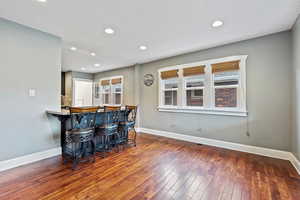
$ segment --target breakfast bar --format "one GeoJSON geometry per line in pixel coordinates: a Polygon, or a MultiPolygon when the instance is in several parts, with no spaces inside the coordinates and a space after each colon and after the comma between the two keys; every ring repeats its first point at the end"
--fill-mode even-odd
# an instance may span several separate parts
{"type": "Polygon", "coordinates": [[[79,150],[80,151],[84,151],[84,154],[91,152],[95,153],[96,150],[105,151],[110,149],[115,146],[127,144],[128,140],[128,129],[130,128],[130,124],[134,124],[136,112],[137,111],[130,106],[126,107],[71,107],[68,109],[61,109],[61,111],[47,111],[47,114],[54,116],[61,122],[61,141],[62,155],[64,159],[67,157],[76,157],[79,150]],[[77,139],[71,138],[75,135],[77,139]]]}

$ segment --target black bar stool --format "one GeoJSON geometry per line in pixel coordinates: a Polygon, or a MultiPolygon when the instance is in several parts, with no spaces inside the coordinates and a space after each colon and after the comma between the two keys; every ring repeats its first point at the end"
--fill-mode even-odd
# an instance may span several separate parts
{"type": "Polygon", "coordinates": [[[132,145],[136,146],[136,132],[135,127],[137,111],[138,107],[136,106],[131,106],[127,105],[125,109],[124,115],[124,119],[119,125],[121,136],[121,140],[126,144],[132,145]],[[129,133],[132,133],[132,135],[129,135],[129,133]]]}
{"type": "MultiPolygon", "coordinates": [[[[95,159],[95,145],[94,140],[95,128],[95,124],[96,114],[99,108],[100,107],[70,107],[71,121],[71,130],[66,131],[66,152],[68,156],[73,162],[72,169],[76,169],[78,162],[90,161],[91,156],[94,163],[95,159]],[[89,159],[83,160],[81,158],[88,158],[89,159]]],[[[66,158],[64,155],[64,162],[67,162],[66,158]]]]}
{"type": "Polygon", "coordinates": [[[121,107],[117,106],[105,106],[104,109],[104,119],[103,124],[97,127],[96,128],[95,137],[97,137],[96,150],[98,152],[103,152],[105,157],[105,152],[111,151],[113,147],[117,147],[118,152],[119,151],[120,137],[120,135],[118,131],[118,126],[120,118],[121,107]]]}

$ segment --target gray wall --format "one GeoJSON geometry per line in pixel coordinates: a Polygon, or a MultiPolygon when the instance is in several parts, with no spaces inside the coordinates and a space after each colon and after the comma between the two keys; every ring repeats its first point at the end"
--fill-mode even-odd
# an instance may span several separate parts
{"type": "Polygon", "coordinates": [[[299,124],[300,116],[300,106],[299,108],[300,100],[300,49],[300,20],[298,16],[298,19],[295,24],[292,31],[293,39],[293,67],[294,65],[293,72],[293,121],[292,142],[292,151],[300,160],[300,122],[299,124]]]}
{"type": "Polygon", "coordinates": [[[56,110],[60,108],[61,50],[61,40],[53,36],[0,18],[0,72],[1,76],[0,83],[0,97],[1,101],[0,108],[1,112],[0,119],[2,139],[0,141],[0,161],[57,147],[59,146],[59,123],[54,119],[47,116],[45,112],[47,109],[56,110]],[[28,92],[29,88],[36,89],[36,97],[29,97],[28,92]]]}
{"type": "Polygon", "coordinates": [[[140,85],[142,85],[140,94],[141,98],[141,127],[167,131],[214,139],[258,146],[283,150],[290,150],[291,116],[291,94],[292,60],[291,36],[291,32],[284,32],[255,39],[240,42],[174,57],[157,61],[142,65],[140,78],[147,73],[151,73],[155,76],[156,80],[155,84],[151,87],[144,86],[141,79],[140,85]],[[216,58],[220,58],[233,55],[248,55],[247,66],[247,105],[249,113],[249,117],[240,117],[213,115],[157,112],[158,101],[158,75],[157,70],[162,67],[216,58]],[[246,134],[248,125],[250,133],[250,138],[246,134]]]}
{"type": "Polygon", "coordinates": [[[226,45],[183,55],[173,57],[135,66],[96,74],[95,79],[97,80],[103,77],[121,75],[125,75],[125,89],[124,96],[127,104],[133,102],[140,105],[140,127],[166,131],[195,136],[220,140],[263,147],[291,151],[291,143],[292,111],[291,101],[292,93],[292,84],[291,80],[292,76],[292,41],[291,32],[288,31],[267,36],[226,45]],[[157,112],[158,100],[158,69],[168,66],[225,57],[235,55],[248,55],[247,64],[247,105],[249,113],[249,117],[244,117],[198,114],[177,113],[157,112]],[[143,85],[143,76],[148,73],[155,75],[155,82],[150,88],[143,85]],[[139,87],[133,87],[132,82],[139,82],[139,87]],[[249,129],[250,136],[245,135],[249,129]],[[138,95],[135,99],[132,95],[138,95]],[[139,91],[132,90],[132,88],[139,91]]]}
{"type": "Polygon", "coordinates": [[[94,78],[95,82],[98,82],[100,79],[108,77],[117,76],[123,76],[124,80],[123,87],[124,89],[123,94],[124,92],[123,99],[123,104],[126,105],[132,105],[135,103],[135,99],[134,94],[135,96],[134,88],[135,90],[134,81],[135,83],[134,72],[134,67],[125,67],[127,68],[115,69],[117,70],[108,71],[100,73],[95,74],[94,78]]]}

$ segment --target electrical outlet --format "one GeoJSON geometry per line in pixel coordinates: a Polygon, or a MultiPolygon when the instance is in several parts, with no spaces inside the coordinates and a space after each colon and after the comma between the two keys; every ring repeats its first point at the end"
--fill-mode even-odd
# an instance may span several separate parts
{"type": "Polygon", "coordinates": [[[246,134],[249,138],[250,136],[250,132],[248,131],[247,130],[246,134]]]}

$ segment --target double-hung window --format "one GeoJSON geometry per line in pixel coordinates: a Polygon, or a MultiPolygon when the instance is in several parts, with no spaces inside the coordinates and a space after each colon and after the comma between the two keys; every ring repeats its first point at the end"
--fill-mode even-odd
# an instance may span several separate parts
{"type": "Polygon", "coordinates": [[[106,78],[101,80],[100,82],[101,86],[100,87],[100,92],[101,104],[106,105],[120,105],[122,104],[123,94],[123,77],[112,77],[110,78],[106,78]]]}
{"type": "Polygon", "coordinates": [[[110,92],[111,94],[110,80],[102,80],[101,83],[101,100],[102,104],[110,104],[110,92]]]}
{"type": "Polygon", "coordinates": [[[240,73],[239,68],[239,61],[234,61],[232,62],[220,63],[212,65],[212,69],[214,85],[214,103],[216,108],[235,108],[239,107],[238,103],[241,102],[239,98],[240,98],[239,92],[240,73]]]}
{"type": "Polygon", "coordinates": [[[165,106],[177,106],[178,102],[178,70],[172,70],[168,71],[162,72],[161,77],[162,93],[161,100],[165,106]]]}
{"type": "Polygon", "coordinates": [[[183,85],[184,91],[184,95],[183,93],[184,100],[183,102],[184,106],[199,107],[203,107],[204,103],[204,98],[203,100],[204,95],[205,81],[205,66],[195,66],[197,67],[184,68],[183,71],[184,87],[183,85]]]}
{"type": "Polygon", "coordinates": [[[113,79],[111,80],[112,84],[111,86],[112,94],[112,101],[114,105],[121,105],[122,95],[122,78],[115,78],[117,79],[113,79]]]}
{"type": "Polygon", "coordinates": [[[247,56],[232,56],[224,58],[204,61],[168,67],[159,70],[160,83],[159,88],[159,111],[196,113],[215,114],[226,115],[245,116],[247,115],[246,104],[246,62],[247,56]]]}

